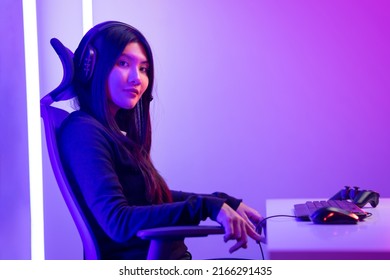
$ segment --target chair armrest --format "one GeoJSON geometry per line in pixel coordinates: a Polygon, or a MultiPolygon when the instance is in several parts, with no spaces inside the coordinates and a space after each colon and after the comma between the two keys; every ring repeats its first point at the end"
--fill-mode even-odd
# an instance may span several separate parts
{"type": "Polygon", "coordinates": [[[141,230],[136,235],[142,239],[150,240],[163,239],[178,240],[183,239],[187,237],[204,237],[213,234],[224,234],[224,229],[220,226],[172,226],[168,227],[162,227],[149,229],[141,230]]]}
{"type": "Polygon", "coordinates": [[[164,227],[141,230],[136,235],[142,239],[150,240],[150,244],[147,259],[151,260],[166,259],[170,259],[170,252],[172,251],[172,247],[178,241],[183,241],[187,237],[204,237],[210,235],[220,234],[224,234],[224,229],[220,226],[173,226],[169,227],[164,227]]]}

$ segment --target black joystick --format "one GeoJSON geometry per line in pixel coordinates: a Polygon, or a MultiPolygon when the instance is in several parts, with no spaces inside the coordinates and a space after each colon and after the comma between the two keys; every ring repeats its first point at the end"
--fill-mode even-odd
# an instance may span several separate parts
{"type": "Polygon", "coordinates": [[[372,207],[376,207],[379,203],[379,193],[375,193],[377,192],[366,190],[368,191],[361,191],[353,198],[353,202],[360,208],[364,206],[369,202],[372,207]]]}
{"type": "Polygon", "coordinates": [[[379,203],[379,193],[369,190],[359,190],[359,188],[355,186],[356,187],[351,188],[350,186],[345,186],[343,190],[340,191],[330,198],[330,200],[350,200],[360,208],[364,206],[369,202],[372,207],[376,207],[379,203]]]}

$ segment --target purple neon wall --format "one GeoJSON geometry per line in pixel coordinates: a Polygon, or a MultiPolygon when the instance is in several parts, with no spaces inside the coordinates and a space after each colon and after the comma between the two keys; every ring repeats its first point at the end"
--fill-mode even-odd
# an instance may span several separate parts
{"type": "Polygon", "coordinates": [[[1,38],[0,49],[0,129],[1,133],[0,140],[0,260],[31,259],[30,246],[30,216],[29,193],[28,154],[26,101],[24,50],[22,11],[21,1],[4,0],[0,2],[0,34],[1,38]]]}
{"type": "MultiPolygon", "coordinates": [[[[247,0],[239,1],[136,1],[112,0],[109,4],[105,1],[94,1],[94,23],[106,20],[121,20],[140,28],[149,39],[154,50],[157,69],[156,97],[153,103],[153,117],[154,137],[153,156],[155,163],[172,188],[199,192],[224,191],[240,197],[266,215],[264,206],[266,198],[328,197],[346,184],[372,188],[389,198],[390,134],[388,123],[390,115],[389,42],[389,4],[385,1],[251,1],[247,0]]],[[[56,86],[61,78],[61,66],[49,43],[50,37],[57,37],[73,50],[81,37],[81,5],[75,0],[54,4],[47,0],[38,2],[38,18],[42,96],[56,86]]],[[[44,153],[46,259],[76,259],[82,257],[81,243],[53,179],[47,157],[44,153]]],[[[229,246],[224,244],[220,236],[205,239],[189,240],[189,245],[196,258],[224,256],[229,246]]],[[[258,258],[260,253],[252,242],[249,248],[233,255],[237,257],[258,258]]]]}
{"type": "MultiPolygon", "coordinates": [[[[134,9],[124,9],[127,1],[114,1],[109,10],[101,0],[95,4],[95,22],[117,18],[139,27],[151,41],[157,60],[157,97],[155,104],[154,124],[155,130],[153,156],[157,165],[172,187],[207,192],[222,190],[242,198],[265,214],[264,203],[267,198],[328,197],[347,184],[380,190],[381,194],[389,196],[390,134],[388,123],[390,119],[389,45],[390,41],[388,12],[390,6],[385,2],[347,1],[173,1],[150,4],[134,0],[134,9]]],[[[195,257],[220,256],[228,250],[219,236],[209,240],[190,240],[195,257]]],[[[253,243],[250,249],[235,256],[255,258],[259,256],[258,248],[253,243]]]]}

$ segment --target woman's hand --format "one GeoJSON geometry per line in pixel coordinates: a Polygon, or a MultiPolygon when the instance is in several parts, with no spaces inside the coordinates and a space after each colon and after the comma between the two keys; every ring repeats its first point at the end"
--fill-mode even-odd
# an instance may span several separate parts
{"type": "Polygon", "coordinates": [[[259,212],[243,203],[242,201],[239,206],[236,211],[236,212],[256,230],[256,228],[263,219],[263,218],[259,213],[259,212]]]}
{"type": "Polygon", "coordinates": [[[224,203],[221,208],[216,218],[217,222],[218,222],[223,226],[225,230],[224,241],[226,242],[230,240],[236,240],[236,243],[230,248],[229,252],[232,253],[240,248],[247,248],[248,238],[249,237],[259,242],[261,241],[261,237],[255,230],[255,228],[251,221],[255,221],[259,219],[261,220],[261,216],[253,209],[241,203],[237,211],[237,212],[225,203],[224,203]],[[240,214],[238,211],[240,208],[240,214]]]}

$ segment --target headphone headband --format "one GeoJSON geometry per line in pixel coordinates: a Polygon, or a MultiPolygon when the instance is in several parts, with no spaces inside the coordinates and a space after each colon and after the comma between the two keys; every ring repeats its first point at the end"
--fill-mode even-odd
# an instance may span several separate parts
{"type": "Polygon", "coordinates": [[[125,23],[117,21],[107,21],[99,24],[90,29],[84,36],[83,40],[86,40],[82,49],[80,57],[79,62],[75,67],[79,69],[77,70],[79,80],[84,84],[87,84],[91,79],[93,75],[96,59],[97,53],[95,48],[92,44],[92,42],[96,37],[99,34],[105,30],[115,26],[122,26],[130,28],[136,30],[135,28],[125,23]]]}

